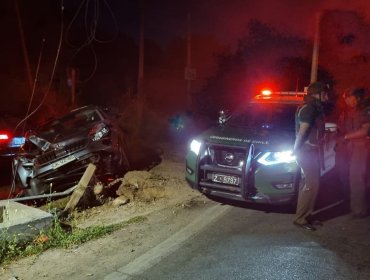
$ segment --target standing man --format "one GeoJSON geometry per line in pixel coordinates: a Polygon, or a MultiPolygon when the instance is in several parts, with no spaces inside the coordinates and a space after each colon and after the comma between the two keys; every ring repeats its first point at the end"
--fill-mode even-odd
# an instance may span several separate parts
{"type": "MultiPolygon", "coordinates": [[[[303,177],[304,185],[299,189],[297,208],[294,220],[294,225],[310,231],[316,230],[313,221],[310,221],[310,217],[314,209],[316,199],[319,188],[321,163],[323,165],[321,147],[325,126],[323,104],[328,101],[328,86],[320,82],[314,82],[309,85],[305,102],[302,106],[298,108],[296,115],[296,139],[294,145],[294,153],[297,158],[297,162],[301,169],[303,177]]],[[[317,225],[320,222],[316,221],[317,225]]]]}
{"type": "Polygon", "coordinates": [[[370,128],[370,105],[368,101],[369,96],[368,91],[364,88],[356,88],[345,91],[343,95],[348,109],[343,116],[341,126],[339,127],[344,134],[344,137],[338,142],[345,142],[346,153],[347,157],[346,160],[349,170],[350,203],[351,217],[355,219],[367,217],[368,206],[366,202],[366,173],[368,170],[368,155],[369,151],[367,142],[370,128]]]}

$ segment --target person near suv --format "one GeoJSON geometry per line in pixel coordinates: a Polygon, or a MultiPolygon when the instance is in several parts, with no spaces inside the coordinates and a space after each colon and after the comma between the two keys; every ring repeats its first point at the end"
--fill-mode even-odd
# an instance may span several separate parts
{"type": "Polygon", "coordinates": [[[368,147],[368,138],[370,130],[370,110],[369,93],[367,89],[363,88],[352,88],[347,90],[342,94],[348,109],[344,111],[340,119],[339,129],[343,134],[342,138],[338,140],[338,145],[344,142],[345,153],[346,157],[345,162],[349,172],[350,205],[351,217],[356,219],[366,217],[368,213],[368,207],[366,199],[366,172],[369,166],[368,159],[369,150],[368,147]]]}
{"type": "Polygon", "coordinates": [[[319,188],[320,176],[320,170],[322,162],[321,143],[322,142],[325,128],[323,104],[328,102],[328,87],[324,83],[318,82],[312,82],[307,89],[307,95],[304,104],[298,108],[295,119],[296,123],[296,137],[294,145],[294,152],[298,164],[302,171],[303,183],[299,190],[296,213],[294,219],[293,224],[301,228],[312,231],[316,230],[315,224],[319,224],[321,222],[311,220],[311,215],[314,209],[315,203],[319,188]]]}

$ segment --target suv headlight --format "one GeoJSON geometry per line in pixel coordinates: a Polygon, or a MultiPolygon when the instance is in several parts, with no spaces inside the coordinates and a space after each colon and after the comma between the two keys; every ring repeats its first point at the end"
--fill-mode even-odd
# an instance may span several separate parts
{"type": "Polygon", "coordinates": [[[283,163],[290,163],[295,161],[296,159],[297,158],[293,155],[293,151],[291,150],[287,150],[289,151],[273,152],[265,152],[257,161],[262,164],[265,165],[271,165],[283,163]]]}
{"type": "Polygon", "coordinates": [[[193,140],[192,141],[190,145],[190,150],[196,154],[197,155],[199,154],[200,148],[202,144],[203,143],[195,139],[193,140]]]}
{"type": "Polygon", "coordinates": [[[95,126],[94,126],[92,130],[90,132],[90,136],[93,142],[94,141],[98,141],[100,140],[109,133],[109,128],[103,124],[99,124],[95,126]]]}

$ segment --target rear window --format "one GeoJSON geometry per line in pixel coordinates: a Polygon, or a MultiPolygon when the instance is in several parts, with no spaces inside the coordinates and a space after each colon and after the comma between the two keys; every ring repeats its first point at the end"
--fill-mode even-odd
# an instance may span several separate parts
{"type": "Polygon", "coordinates": [[[239,126],[251,128],[273,130],[277,129],[290,130],[295,131],[295,113],[298,106],[295,104],[264,104],[250,104],[245,108],[232,115],[227,124],[231,126],[239,126]]]}

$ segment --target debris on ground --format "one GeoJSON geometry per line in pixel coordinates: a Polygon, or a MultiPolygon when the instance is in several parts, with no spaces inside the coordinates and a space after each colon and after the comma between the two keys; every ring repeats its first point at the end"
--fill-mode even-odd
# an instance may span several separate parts
{"type": "Polygon", "coordinates": [[[122,180],[121,184],[115,193],[118,195],[118,199],[122,201],[134,201],[134,200],[146,202],[154,201],[158,199],[166,196],[166,191],[164,186],[166,181],[166,179],[152,173],[148,171],[132,171],[127,173],[122,180]]]}

